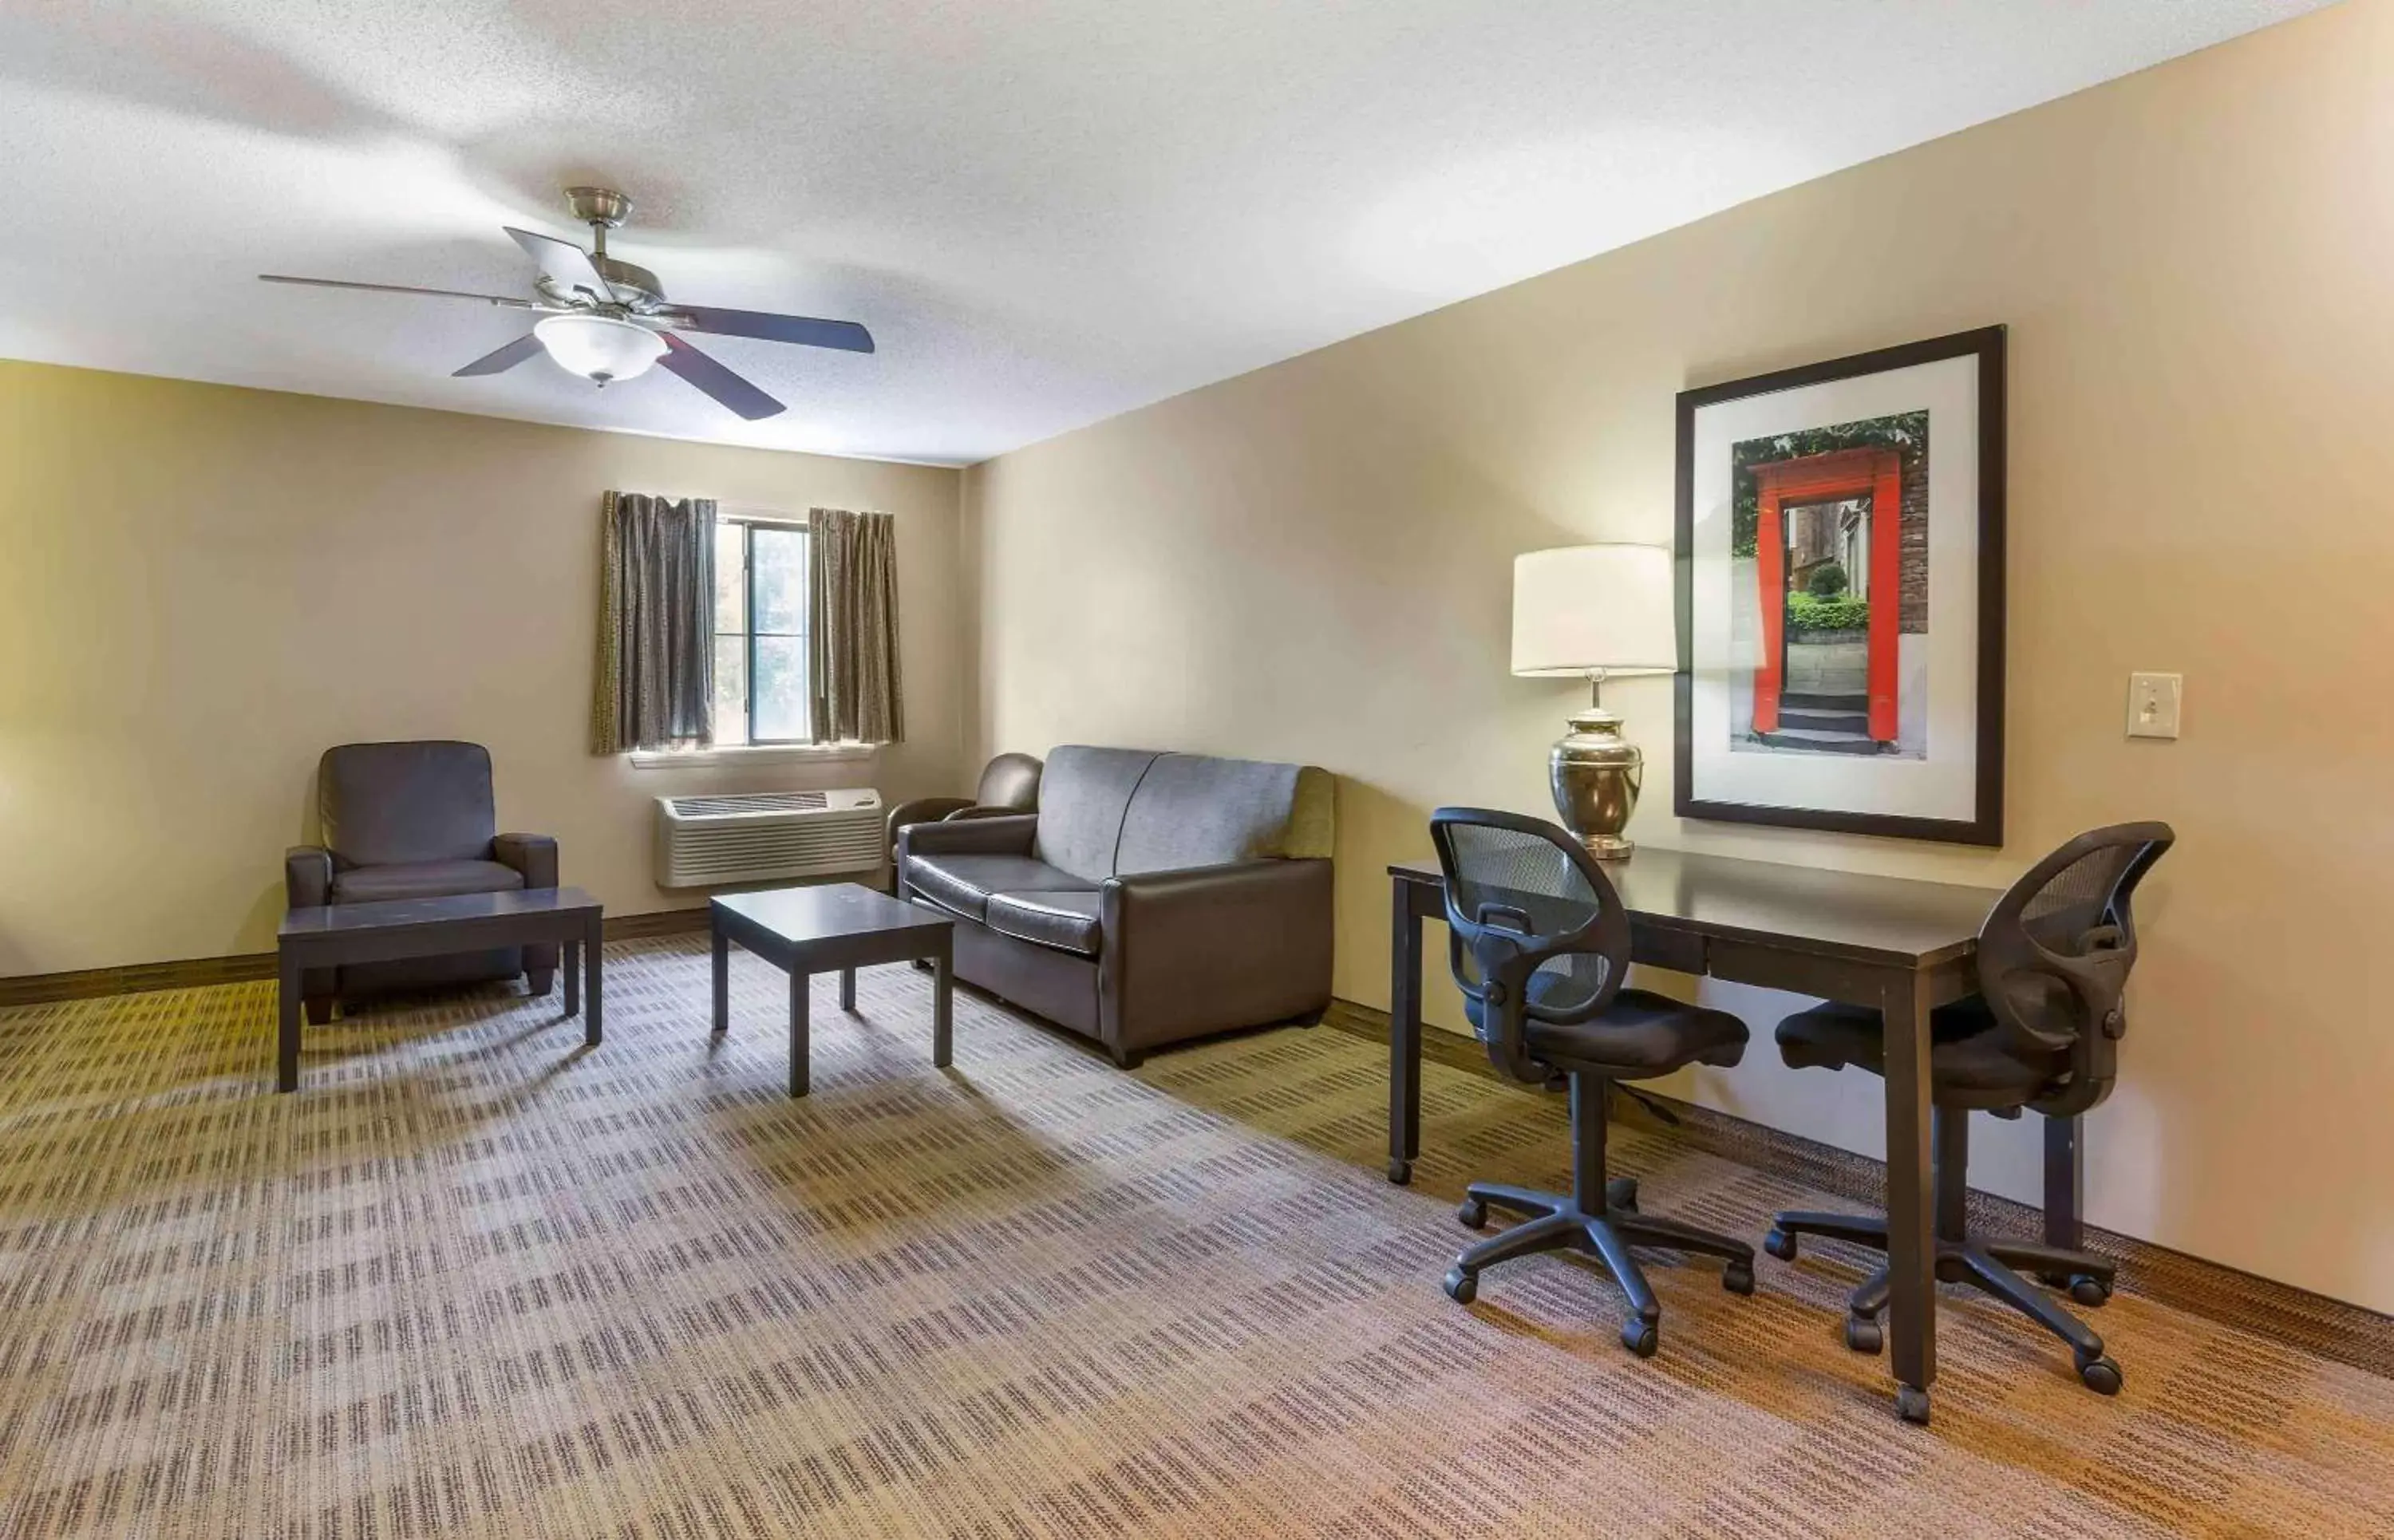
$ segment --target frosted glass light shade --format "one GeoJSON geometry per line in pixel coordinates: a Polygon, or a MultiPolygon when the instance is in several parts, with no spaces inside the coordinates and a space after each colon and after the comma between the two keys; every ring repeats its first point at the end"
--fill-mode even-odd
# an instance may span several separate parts
{"type": "Polygon", "coordinates": [[[1516,677],[1577,676],[1599,669],[1611,676],[1676,672],[1677,659],[1673,552],[1667,547],[1630,544],[1597,544],[1522,553],[1515,560],[1511,671],[1516,677]]]}
{"type": "Polygon", "coordinates": [[[647,328],[612,317],[595,314],[561,314],[546,317],[534,325],[533,332],[556,363],[601,386],[644,374],[667,349],[662,337],[647,328]]]}

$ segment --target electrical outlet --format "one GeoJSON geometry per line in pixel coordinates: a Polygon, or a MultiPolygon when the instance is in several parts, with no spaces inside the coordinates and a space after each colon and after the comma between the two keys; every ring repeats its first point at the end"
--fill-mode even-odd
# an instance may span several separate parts
{"type": "Polygon", "coordinates": [[[2131,674],[2127,712],[2126,733],[2131,738],[2175,740],[2180,736],[2180,716],[2183,686],[2181,674],[2137,672],[2131,674]]]}

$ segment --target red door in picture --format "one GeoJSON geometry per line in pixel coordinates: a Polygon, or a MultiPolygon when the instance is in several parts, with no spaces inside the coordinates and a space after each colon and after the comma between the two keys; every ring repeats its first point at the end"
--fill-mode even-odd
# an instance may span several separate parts
{"type": "Polygon", "coordinates": [[[1873,741],[1892,744],[1898,737],[1901,459],[1894,449],[1863,447],[1761,464],[1752,467],[1757,480],[1756,588],[1761,615],[1761,655],[1754,674],[1753,730],[1757,733],[1779,731],[1784,677],[1787,590],[1785,507],[1820,503],[1864,499],[1870,503],[1867,646],[1867,731],[1873,741]]]}

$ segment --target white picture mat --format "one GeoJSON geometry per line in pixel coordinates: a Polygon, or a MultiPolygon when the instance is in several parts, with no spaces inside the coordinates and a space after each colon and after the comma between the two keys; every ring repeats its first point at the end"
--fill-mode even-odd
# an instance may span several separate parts
{"type": "Polygon", "coordinates": [[[1974,353],[1892,371],[1703,406],[1694,413],[1691,578],[1690,790],[1699,801],[1966,822],[1976,819],[1980,361],[1974,353]],[[1739,667],[1731,639],[1735,596],[1731,564],[1732,447],[1748,440],[1924,410],[1928,412],[1928,673],[1926,758],[1910,760],[1853,756],[1735,753],[1730,748],[1731,693],[1739,667]]]}

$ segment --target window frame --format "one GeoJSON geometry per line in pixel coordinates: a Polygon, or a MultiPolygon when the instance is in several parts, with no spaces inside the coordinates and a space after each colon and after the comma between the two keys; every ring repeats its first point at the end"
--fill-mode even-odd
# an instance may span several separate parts
{"type": "Polygon", "coordinates": [[[802,599],[805,629],[792,638],[785,633],[770,633],[774,638],[798,640],[806,646],[811,688],[811,582],[813,556],[808,522],[765,510],[743,509],[729,513],[718,508],[717,523],[739,525],[741,561],[740,589],[743,596],[743,625],[735,632],[721,630],[718,617],[711,613],[710,650],[716,638],[737,635],[743,641],[743,739],[739,743],[717,745],[728,750],[788,750],[820,746],[809,722],[806,736],[764,738],[756,737],[756,624],[758,612],[753,536],[759,526],[806,540],[807,588],[802,599]]]}

